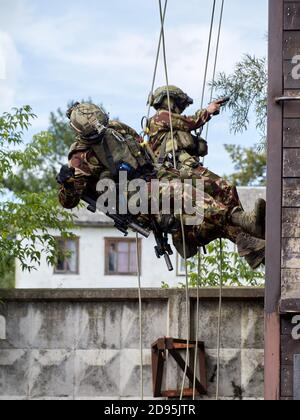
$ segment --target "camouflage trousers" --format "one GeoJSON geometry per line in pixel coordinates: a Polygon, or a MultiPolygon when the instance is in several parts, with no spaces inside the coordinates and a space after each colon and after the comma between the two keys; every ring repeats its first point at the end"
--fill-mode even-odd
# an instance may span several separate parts
{"type": "MultiPolygon", "coordinates": [[[[204,184],[204,190],[202,204],[199,210],[203,217],[202,223],[189,226],[185,224],[184,228],[187,246],[186,253],[189,258],[195,255],[199,247],[206,245],[218,238],[230,239],[233,243],[237,243],[237,238],[241,233],[241,229],[232,225],[231,220],[231,215],[233,210],[238,207],[242,208],[236,188],[232,186],[223,179],[218,176],[207,169],[200,166],[193,168],[183,168],[176,170],[166,165],[160,168],[158,172],[158,177],[160,181],[165,180],[171,181],[180,179],[181,183],[188,179],[192,181],[193,189],[189,192],[194,196],[197,192],[192,190],[196,188],[196,181],[201,179],[204,184]]],[[[175,232],[172,232],[174,245],[179,253],[183,256],[183,246],[182,229],[178,228],[175,232]]],[[[188,216],[183,212],[182,214],[184,223],[188,216]]],[[[172,191],[171,198],[175,199],[176,191],[172,191]]],[[[162,182],[160,194],[163,194],[164,187],[162,182]]],[[[160,218],[158,215],[158,221],[160,224],[160,218]]],[[[175,215],[178,221],[179,217],[175,215]]]]}

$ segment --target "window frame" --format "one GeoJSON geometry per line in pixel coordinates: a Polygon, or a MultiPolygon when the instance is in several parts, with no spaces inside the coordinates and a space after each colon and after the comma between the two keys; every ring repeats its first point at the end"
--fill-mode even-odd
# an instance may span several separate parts
{"type": "MultiPolygon", "coordinates": [[[[108,238],[104,238],[105,244],[105,248],[104,246],[105,251],[104,260],[104,275],[106,276],[113,277],[122,276],[120,277],[136,276],[139,274],[136,272],[121,273],[117,272],[113,273],[109,271],[109,260],[108,258],[109,254],[109,250],[111,243],[131,243],[135,245],[136,245],[136,239],[134,238],[122,237],[124,238],[114,237],[106,237],[108,238]]],[[[141,238],[139,238],[138,241],[139,246],[140,268],[140,272],[142,276],[142,243],[143,243],[141,238]]],[[[117,251],[117,256],[119,253],[119,251],[117,251]]]]}
{"type": "MultiPolygon", "coordinates": [[[[64,249],[65,251],[65,246],[67,241],[74,241],[76,245],[76,271],[73,272],[65,270],[61,271],[59,269],[58,271],[56,266],[54,266],[54,270],[53,274],[55,275],[78,276],[80,272],[79,266],[80,262],[80,255],[79,257],[80,249],[80,239],[79,237],[71,238],[55,237],[56,242],[57,241],[64,241],[64,249]]],[[[66,263],[66,260],[64,260],[64,267],[66,263]]]]}
{"type": "Polygon", "coordinates": [[[185,272],[185,268],[182,272],[181,269],[181,262],[184,262],[184,260],[178,252],[176,252],[177,257],[176,258],[176,276],[179,277],[185,277],[186,273],[185,272]]]}

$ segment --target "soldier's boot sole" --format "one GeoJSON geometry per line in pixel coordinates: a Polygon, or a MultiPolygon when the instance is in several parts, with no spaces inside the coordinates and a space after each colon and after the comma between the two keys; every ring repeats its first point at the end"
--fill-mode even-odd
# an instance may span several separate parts
{"type": "Polygon", "coordinates": [[[247,262],[254,271],[261,266],[259,265],[265,264],[265,240],[256,238],[245,233],[241,233],[237,238],[237,243],[238,251],[240,256],[245,258],[247,262]]]}
{"type": "Polygon", "coordinates": [[[260,238],[265,239],[266,219],[266,201],[263,199],[258,199],[256,202],[255,206],[256,222],[256,229],[258,233],[260,238]]]}

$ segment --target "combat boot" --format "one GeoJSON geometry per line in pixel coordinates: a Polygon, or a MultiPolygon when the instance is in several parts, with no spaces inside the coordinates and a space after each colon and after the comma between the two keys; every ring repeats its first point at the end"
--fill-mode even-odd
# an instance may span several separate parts
{"type": "Polygon", "coordinates": [[[240,256],[245,258],[248,263],[253,270],[256,270],[260,265],[265,264],[265,240],[260,239],[252,237],[245,233],[241,233],[237,238],[236,245],[237,243],[238,251],[240,256]]]}
{"type": "Polygon", "coordinates": [[[258,199],[255,205],[255,209],[251,213],[245,212],[240,208],[235,209],[232,214],[231,218],[231,222],[232,222],[234,226],[238,226],[245,232],[256,238],[265,239],[265,229],[266,207],[266,202],[262,199],[258,199]]]}

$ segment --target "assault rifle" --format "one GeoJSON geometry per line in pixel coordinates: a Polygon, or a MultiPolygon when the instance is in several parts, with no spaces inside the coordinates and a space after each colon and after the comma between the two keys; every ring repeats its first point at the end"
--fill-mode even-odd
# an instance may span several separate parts
{"type": "MultiPolygon", "coordinates": [[[[170,259],[170,255],[174,255],[170,245],[168,243],[168,239],[167,234],[162,233],[159,226],[156,221],[152,220],[152,228],[156,242],[155,252],[158,259],[159,258],[164,257],[169,271],[173,271],[174,268],[170,259]]],[[[132,216],[128,215],[107,214],[107,216],[113,220],[116,228],[120,231],[126,236],[128,236],[128,229],[130,229],[146,238],[149,238],[150,232],[144,228],[134,221],[133,222],[132,216]]],[[[95,214],[97,210],[97,202],[92,198],[86,195],[82,196],[82,201],[88,204],[87,210],[95,214]]]]}
{"type": "Polygon", "coordinates": [[[155,248],[155,252],[158,259],[162,257],[164,257],[167,267],[170,272],[174,270],[170,257],[173,253],[172,249],[168,242],[168,237],[167,233],[162,233],[162,232],[159,226],[155,220],[153,218],[152,223],[152,227],[154,235],[157,245],[155,248]]]}
{"type": "MultiPolygon", "coordinates": [[[[131,217],[127,215],[107,214],[107,216],[113,220],[115,224],[115,227],[120,231],[126,236],[128,235],[128,231],[129,227],[130,229],[146,238],[149,238],[150,234],[150,232],[138,224],[133,221],[132,221],[131,217]]],[[[96,213],[97,209],[97,203],[95,200],[88,196],[84,195],[81,200],[85,202],[88,204],[87,210],[93,213],[96,213]]]]}

